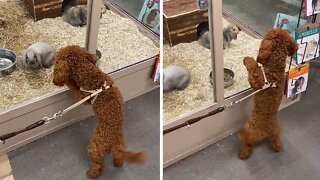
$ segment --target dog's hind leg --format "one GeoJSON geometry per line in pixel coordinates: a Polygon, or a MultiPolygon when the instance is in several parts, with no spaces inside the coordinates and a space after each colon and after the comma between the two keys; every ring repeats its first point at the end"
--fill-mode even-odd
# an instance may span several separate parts
{"type": "Polygon", "coordinates": [[[247,159],[251,156],[253,152],[254,144],[259,141],[260,141],[266,137],[266,133],[263,131],[259,129],[257,129],[245,127],[246,128],[241,129],[239,133],[239,140],[244,146],[240,151],[238,155],[238,158],[243,160],[247,159]]]}
{"type": "Polygon", "coordinates": [[[238,155],[238,158],[244,160],[248,159],[252,154],[253,152],[253,145],[251,144],[245,144],[244,146],[240,151],[238,155]]]}
{"type": "Polygon", "coordinates": [[[143,152],[131,152],[124,149],[126,148],[122,145],[121,145],[114,147],[112,151],[113,157],[113,162],[114,166],[119,167],[120,167],[125,163],[123,162],[136,163],[143,163],[145,160],[145,156],[143,152]]]}
{"type": "Polygon", "coordinates": [[[121,152],[122,151],[114,150],[113,153],[113,163],[115,167],[122,167],[124,163],[124,161],[125,161],[121,152]]]}
{"type": "Polygon", "coordinates": [[[125,148],[125,144],[123,136],[121,136],[116,140],[119,141],[115,143],[118,144],[114,146],[116,147],[113,147],[112,151],[113,157],[113,163],[115,167],[119,167],[123,166],[123,165],[125,161],[124,157],[123,156],[123,152],[125,148]]]}
{"type": "Polygon", "coordinates": [[[274,121],[270,134],[270,137],[269,138],[271,143],[272,149],[276,152],[280,152],[283,148],[283,146],[280,140],[280,128],[279,123],[276,119],[276,121],[274,121]]]}
{"type": "Polygon", "coordinates": [[[250,141],[249,137],[248,139],[249,133],[245,129],[241,129],[239,133],[239,137],[238,137],[240,142],[244,145],[241,149],[238,155],[238,158],[243,160],[247,159],[251,156],[253,152],[253,148],[254,142],[250,141]]]}
{"type": "Polygon", "coordinates": [[[86,173],[88,178],[93,179],[97,178],[99,176],[103,173],[104,167],[104,160],[106,155],[110,154],[110,148],[105,142],[101,142],[98,140],[101,140],[107,137],[99,137],[97,133],[96,132],[95,136],[90,144],[89,143],[88,150],[88,155],[91,162],[90,168],[86,173]]]}

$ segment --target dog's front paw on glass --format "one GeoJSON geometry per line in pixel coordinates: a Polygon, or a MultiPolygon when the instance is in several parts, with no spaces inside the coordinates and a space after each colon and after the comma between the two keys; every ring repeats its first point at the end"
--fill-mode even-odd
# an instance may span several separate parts
{"type": "Polygon", "coordinates": [[[239,152],[238,157],[240,159],[245,160],[249,158],[252,154],[252,150],[248,149],[243,149],[239,152]]]}

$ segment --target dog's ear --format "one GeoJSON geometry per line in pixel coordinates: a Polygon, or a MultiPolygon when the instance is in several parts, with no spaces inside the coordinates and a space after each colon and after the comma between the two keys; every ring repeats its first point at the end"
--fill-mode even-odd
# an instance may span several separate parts
{"type": "Polygon", "coordinates": [[[296,52],[297,51],[299,47],[295,40],[289,35],[288,34],[287,42],[287,46],[288,56],[292,57],[296,52]]]}
{"type": "Polygon", "coordinates": [[[257,62],[258,62],[264,65],[269,57],[271,56],[272,52],[272,41],[270,40],[263,40],[261,43],[259,51],[259,54],[257,58],[257,62]]]}
{"type": "Polygon", "coordinates": [[[70,68],[69,68],[67,60],[63,54],[63,52],[60,52],[58,51],[56,56],[54,68],[53,77],[53,83],[58,86],[63,86],[69,81],[70,77],[70,68]]]}

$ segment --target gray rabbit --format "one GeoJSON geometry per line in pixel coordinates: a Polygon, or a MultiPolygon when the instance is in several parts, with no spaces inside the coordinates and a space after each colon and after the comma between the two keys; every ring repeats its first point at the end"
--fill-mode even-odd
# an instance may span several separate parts
{"type": "Polygon", "coordinates": [[[200,45],[208,49],[210,49],[210,39],[209,32],[210,31],[206,30],[201,32],[199,37],[197,41],[200,45]]]}
{"type": "Polygon", "coordinates": [[[178,90],[182,90],[188,86],[190,82],[191,78],[190,72],[184,68],[182,67],[173,65],[168,67],[163,70],[163,91],[166,92],[171,91],[176,89],[178,90]]]}
{"type": "Polygon", "coordinates": [[[236,40],[237,38],[237,36],[240,30],[237,26],[230,24],[225,28],[223,30],[223,49],[227,48],[225,47],[230,47],[230,44],[232,40],[236,40]]]}
{"type": "MultiPolygon", "coordinates": [[[[86,25],[87,23],[87,5],[77,5],[73,6],[70,5],[66,6],[63,13],[62,12],[62,17],[63,21],[64,21],[75,27],[81,27],[86,25]]],[[[100,18],[102,17],[102,13],[103,15],[106,11],[107,10],[105,5],[101,5],[101,14],[100,18]]]]}
{"type": "Polygon", "coordinates": [[[23,66],[24,68],[35,69],[40,67],[44,68],[48,68],[52,66],[54,64],[55,56],[55,49],[50,45],[44,42],[37,42],[28,47],[24,53],[23,58],[23,66]]]}
{"type": "Polygon", "coordinates": [[[81,27],[87,24],[87,6],[85,5],[78,5],[74,6],[71,6],[73,7],[67,6],[62,14],[62,17],[63,21],[64,21],[75,27],[81,27]]]}
{"type": "MultiPolygon", "coordinates": [[[[229,24],[228,26],[223,29],[223,49],[227,48],[225,47],[230,47],[230,42],[237,39],[237,36],[240,30],[241,29],[232,24],[229,24]]],[[[210,49],[210,41],[209,30],[205,30],[201,32],[199,37],[198,40],[197,40],[200,45],[208,49],[210,49]]]]}

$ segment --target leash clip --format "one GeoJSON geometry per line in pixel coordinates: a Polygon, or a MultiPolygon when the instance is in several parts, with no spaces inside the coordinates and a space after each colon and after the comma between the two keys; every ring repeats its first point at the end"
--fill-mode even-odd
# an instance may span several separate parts
{"type": "Polygon", "coordinates": [[[48,118],[50,117],[45,117],[41,120],[44,120],[46,122],[43,124],[47,124],[51,122],[51,121],[56,119],[62,116],[63,112],[64,111],[60,111],[56,113],[52,116],[54,117],[48,118]]]}

